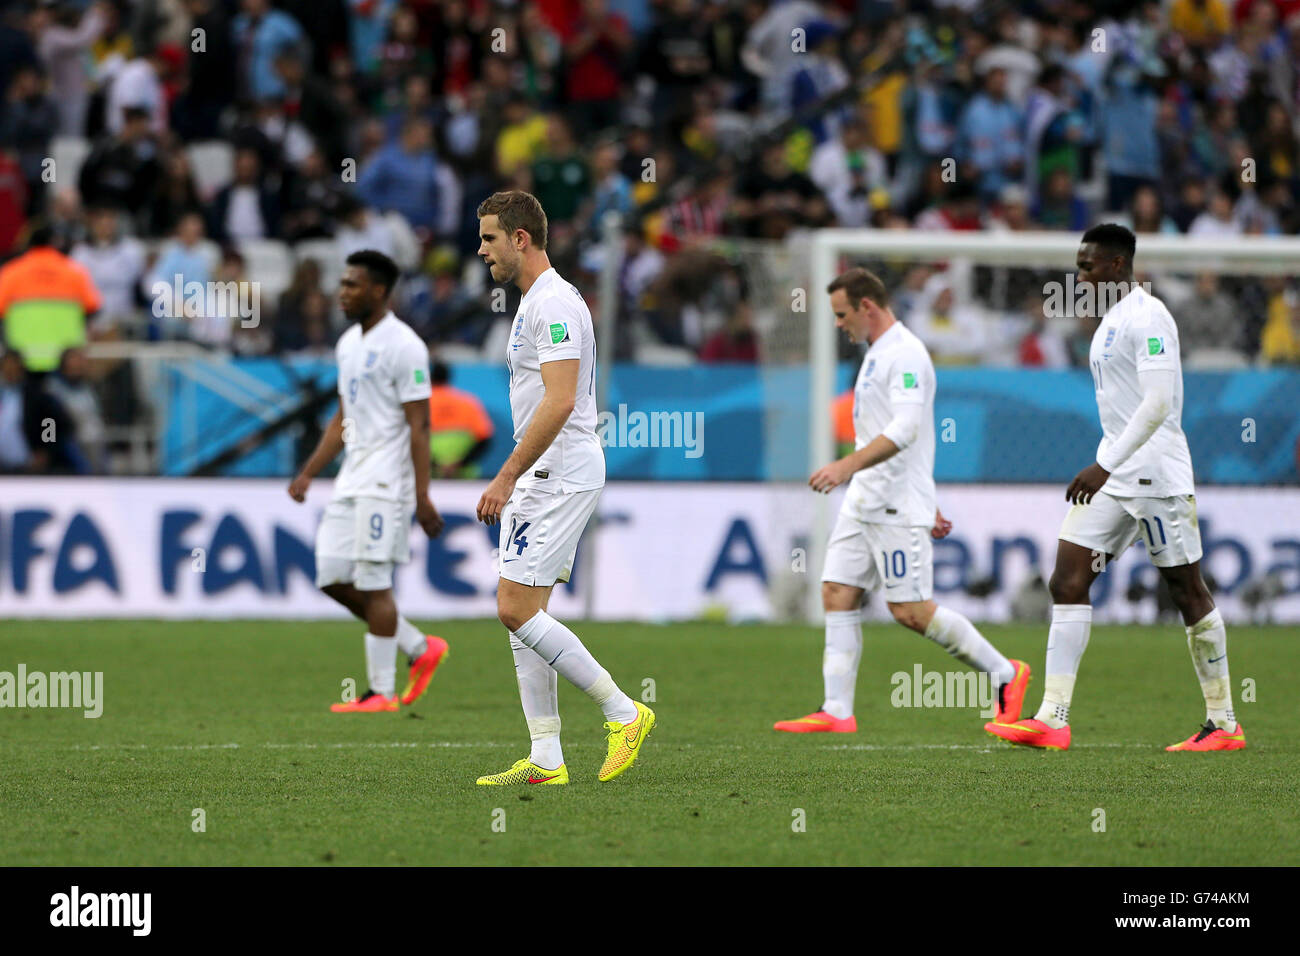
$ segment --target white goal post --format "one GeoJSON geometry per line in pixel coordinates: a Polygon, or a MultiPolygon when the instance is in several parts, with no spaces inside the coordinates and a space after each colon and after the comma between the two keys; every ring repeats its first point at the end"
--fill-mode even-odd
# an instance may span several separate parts
{"type": "MultiPolygon", "coordinates": [[[[825,229],[812,234],[810,248],[810,334],[809,474],[833,459],[834,443],[831,414],[836,379],[837,332],[825,289],[837,274],[856,260],[893,259],[916,262],[965,261],[979,265],[1073,270],[1081,234],[1043,231],[961,232],[931,232],[869,229],[825,229]]],[[[1241,275],[1300,276],[1300,238],[1249,236],[1208,239],[1183,236],[1142,234],[1138,238],[1134,269],[1140,273],[1159,271],[1180,274],[1203,270],[1241,275]]],[[[818,495],[808,543],[807,620],[821,620],[820,573],[830,521],[828,498],[818,495]]]]}

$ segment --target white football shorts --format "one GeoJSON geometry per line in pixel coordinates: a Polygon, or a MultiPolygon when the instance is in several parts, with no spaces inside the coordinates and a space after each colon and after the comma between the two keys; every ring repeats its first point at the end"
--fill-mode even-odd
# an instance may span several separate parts
{"type": "Polygon", "coordinates": [[[580,537],[596,507],[601,489],[564,493],[517,488],[501,513],[498,565],[499,577],[529,586],[550,586],[570,579],[580,537]]]}
{"type": "Polygon", "coordinates": [[[410,561],[409,535],[411,518],[406,504],[390,500],[358,497],[332,500],[323,513],[316,540],[317,587],[338,583],[352,583],[361,591],[385,590],[392,587],[394,564],[410,561]]]}
{"type": "Polygon", "coordinates": [[[1162,498],[1144,497],[1117,497],[1106,494],[1104,490],[1098,492],[1088,505],[1072,505],[1063,522],[1059,538],[1090,550],[1118,556],[1138,539],[1142,540],[1153,564],[1159,567],[1173,567],[1187,565],[1200,560],[1202,552],[1194,494],[1162,498]]]}
{"type": "Polygon", "coordinates": [[[862,588],[868,592],[880,590],[887,603],[902,603],[930,600],[933,590],[933,548],[929,527],[890,525],[862,522],[842,508],[828,540],[827,553],[821,580],[862,588]]]}

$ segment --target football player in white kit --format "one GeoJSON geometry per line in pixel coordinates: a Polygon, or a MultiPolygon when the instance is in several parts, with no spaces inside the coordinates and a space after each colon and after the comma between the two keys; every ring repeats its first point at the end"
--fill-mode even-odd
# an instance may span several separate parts
{"type": "Polygon", "coordinates": [[[429,398],[431,390],[427,347],[417,334],[388,308],[388,299],[399,275],[398,266],[380,251],[364,250],[349,255],[340,282],[340,304],[351,325],[336,344],[340,406],[307,462],[288,488],[291,498],[302,503],[312,479],[343,450],[345,456],[319,527],[316,544],[317,586],[369,626],[364,640],[369,687],[361,697],[330,706],[335,713],[369,713],[399,710],[394,679],[398,647],[409,657],[409,676],[399,702],[410,705],[422,694],[448,647],[444,639],[424,634],[398,613],[392,591],[394,565],[409,561],[408,535],[412,511],[425,533],[436,538],[443,530],[443,520],[429,498],[429,398]]]}
{"type": "Polygon", "coordinates": [[[882,281],[866,269],[854,268],[837,277],[828,288],[837,325],[855,342],[869,342],[854,389],[855,451],[813,473],[808,484],[823,494],[846,482],[849,486],[830,537],[822,578],[822,595],[825,614],[824,700],[820,709],[803,717],[776,722],[774,730],[790,732],[855,732],[854,695],[862,644],[860,609],[865,592],[880,590],[895,621],[937,643],[959,661],[988,674],[998,690],[996,715],[1005,720],[1017,720],[1031,671],[1023,662],[1006,659],[963,615],[932,601],[932,538],[943,538],[952,528],[936,507],[933,474],[935,447],[934,419],[935,373],[925,345],[893,316],[882,281]]]}
{"type": "Polygon", "coordinates": [[[627,696],[569,628],[546,613],[554,583],[569,580],[579,538],[595,507],[606,476],[603,450],[595,431],[597,416],[594,392],[595,344],[591,315],[579,292],[551,267],[546,251],[547,221],[541,206],[532,194],[515,190],[493,194],[478,207],[481,244],[478,251],[497,283],[514,283],[523,294],[507,342],[506,358],[516,447],[479,499],[476,516],[488,525],[500,522],[498,616],[509,632],[521,702],[532,741],[531,753],[503,772],[478,777],[478,785],[567,784],[569,776],[561,751],[557,672],[587,694],[604,711],[608,753],[597,778],[604,783],[631,767],[656,720],[653,711],[627,696]]]}
{"type": "Polygon", "coordinates": [[[1090,586],[1104,566],[1140,538],[1166,584],[1185,624],[1189,648],[1207,707],[1206,723],[1190,737],[1165,749],[1199,751],[1244,749],[1246,738],[1232,711],[1224,623],[1200,574],[1201,549],[1190,455],[1181,424],[1183,389],[1177,326],[1164,303],[1133,282],[1134,233],[1117,224],[1101,224],[1085,232],[1077,256],[1078,287],[1097,290],[1092,299],[1108,305],[1091,342],[1090,364],[1103,434],[1095,462],[1077,474],[1065,493],[1072,506],[1062,525],[1055,569],[1049,585],[1054,604],[1048,639],[1044,699],[1035,717],[1007,724],[996,720],[985,726],[990,733],[1017,744],[1065,751],[1070,746],[1069,709],[1079,663],[1088,643],[1091,621],[1090,586]]]}

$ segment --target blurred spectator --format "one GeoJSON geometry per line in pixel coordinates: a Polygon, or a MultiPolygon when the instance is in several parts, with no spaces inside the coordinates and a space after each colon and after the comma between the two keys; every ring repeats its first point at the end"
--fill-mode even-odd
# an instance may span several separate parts
{"type": "Polygon", "coordinates": [[[548,116],[546,146],[541,156],[532,164],[531,172],[533,191],[546,212],[549,223],[561,226],[571,223],[577,215],[581,204],[590,192],[590,177],[586,162],[576,144],[568,122],[559,113],[548,116]]]}
{"type": "Polygon", "coordinates": [[[1070,365],[1067,343],[1055,329],[1045,309],[1045,301],[1040,294],[1029,297],[1025,303],[1026,314],[1030,315],[1030,326],[1019,340],[1017,347],[1017,364],[1023,367],[1036,368],[1062,368],[1070,365]]]}
{"type": "Polygon", "coordinates": [[[6,257],[15,247],[27,223],[26,211],[28,194],[24,175],[15,153],[0,148],[0,258],[6,257]]]}
{"type": "Polygon", "coordinates": [[[262,174],[262,164],[257,152],[249,147],[236,150],[234,165],[234,181],[216,194],[208,214],[208,227],[212,238],[219,243],[249,239],[273,238],[279,235],[279,197],[266,183],[262,174]]]}
{"type": "Polygon", "coordinates": [[[495,145],[496,168],[500,177],[507,179],[514,175],[521,167],[527,167],[542,154],[546,144],[548,129],[547,119],[533,108],[525,98],[516,95],[505,104],[502,124],[495,145]]]}
{"type": "Polygon", "coordinates": [[[475,463],[487,449],[494,432],[493,425],[481,401],[475,395],[450,385],[451,369],[445,362],[434,357],[431,369],[432,390],[430,400],[430,451],[435,477],[444,479],[478,477],[478,470],[475,463]]]}
{"type": "Polygon", "coordinates": [[[137,298],[140,281],[146,265],[144,247],[136,240],[121,233],[121,211],[109,205],[88,209],[88,238],[72,247],[71,258],[85,268],[101,295],[101,310],[91,323],[91,330],[98,335],[108,332],[138,313],[137,298]]]}
{"type": "Polygon", "coordinates": [[[1168,12],[1170,28],[1180,33],[1189,46],[1196,48],[1208,48],[1217,44],[1230,30],[1228,8],[1222,0],[1173,0],[1168,12]]]}
{"type": "Polygon", "coordinates": [[[1088,223],[1088,211],[1086,203],[1076,194],[1071,176],[1067,169],[1059,168],[1049,174],[1032,215],[1034,219],[1048,229],[1080,231],[1086,228],[1088,223]]]}
{"type": "Polygon", "coordinates": [[[366,204],[382,212],[398,211],[418,233],[427,236],[454,234],[456,225],[459,197],[459,187],[450,168],[439,160],[433,148],[432,128],[429,122],[421,118],[411,118],[404,124],[400,140],[384,148],[361,169],[356,191],[366,204]]]}
{"type": "Polygon", "coordinates": [[[286,92],[284,82],[274,71],[274,61],[277,54],[287,47],[302,47],[305,37],[302,28],[297,20],[282,11],[273,9],[269,0],[239,0],[242,11],[232,22],[232,40],[236,57],[237,90],[240,98],[248,102],[258,102],[283,98],[286,92]]]}
{"type": "Polygon", "coordinates": [[[985,348],[985,317],[977,305],[957,303],[951,281],[946,274],[937,274],[927,281],[921,299],[905,318],[905,324],[926,345],[936,364],[970,364],[978,361],[985,348]]]}
{"type": "Polygon", "coordinates": [[[117,18],[109,3],[95,2],[82,12],[76,3],[38,3],[29,21],[29,28],[36,39],[37,50],[51,81],[52,95],[59,114],[58,131],[61,135],[80,136],[87,132],[87,112],[91,94],[87,64],[87,53],[92,44],[102,36],[109,22],[117,18]]]}
{"type": "Polygon", "coordinates": [[[21,172],[30,186],[26,211],[28,215],[38,214],[44,195],[44,185],[48,180],[44,174],[51,141],[57,131],[59,120],[55,102],[44,92],[45,80],[35,64],[27,64],[18,66],[8,89],[3,111],[0,115],[0,142],[15,151],[21,172]]]}
{"type": "Polygon", "coordinates": [[[746,234],[766,239],[782,239],[792,228],[824,224],[829,217],[825,199],[807,176],[791,170],[787,161],[785,143],[778,141],[763,147],[758,168],[740,180],[734,212],[736,219],[746,234]]]}
{"type": "Polygon", "coordinates": [[[172,127],[184,141],[212,139],[218,137],[221,114],[234,100],[237,84],[231,82],[231,64],[235,62],[235,52],[229,15],[222,0],[185,0],[187,10],[192,20],[192,28],[203,37],[204,49],[202,53],[194,52],[188,59],[188,80],[175,102],[171,122],[172,127]]]}
{"type": "Polygon", "coordinates": [[[150,131],[159,136],[168,129],[168,102],[164,90],[162,78],[168,75],[177,62],[178,52],[174,48],[158,46],[147,56],[138,57],[121,66],[115,73],[108,88],[105,110],[105,127],[110,134],[116,135],[121,132],[126,122],[125,114],[128,109],[142,110],[148,117],[150,131]]]}
{"type": "Polygon", "coordinates": [[[1118,54],[1113,59],[1107,74],[1104,111],[1105,133],[1105,156],[1107,175],[1107,210],[1120,210],[1127,206],[1134,192],[1142,185],[1155,185],[1161,174],[1161,160],[1156,132],[1158,113],[1153,71],[1164,71],[1159,61],[1140,63],[1128,55],[1118,54]]]}
{"type": "Polygon", "coordinates": [[[1274,296],[1269,302],[1266,322],[1262,331],[1260,345],[1260,358],[1268,363],[1293,365],[1300,364],[1300,298],[1293,287],[1289,287],[1274,296]]]}
{"type": "Polygon", "coordinates": [[[625,229],[630,225],[630,217],[634,209],[631,184],[619,168],[620,148],[616,141],[606,140],[598,145],[592,154],[591,167],[592,194],[586,230],[591,237],[596,238],[603,234],[602,225],[606,213],[613,211],[620,212],[625,229]]]}
{"type": "Polygon", "coordinates": [[[98,474],[104,471],[106,447],[106,429],[98,398],[88,376],[88,364],[84,351],[79,348],[70,348],[63,353],[57,369],[45,378],[44,388],[65,412],[73,427],[77,446],[83,455],[88,472],[98,474]]]}
{"type": "Polygon", "coordinates": [[[483,309],[463,287],[457,274],[457,262],[454,251],[445,246],[429,252],[422,271],[405,282],[402,289],[402,316],[427,342],[461,342],[479,345],[487,333],[487,323],[472,321],[483,309]]]}
{"type": "Polygon", "coordinates": [[[1109,220],[1128,227],[1137,234],[1179,234],[1179,229],[1175,222],[1163,213],[1163,204],[1156,189],[1148,185],[1142,185],[1134,192],[1128,213],[1110,217],[1109,220]]]}
{"type": "Polygon", "coordinates": [[[564,33],[563,52],[567,63],[565,95],[576,126],[584,133],[598,131],[618,123],[621,80],[625,61],[632,50],[633,40],[624,17],[609,10],[607,0],[580,0],[580,10],[570,29],[564,33]]]}
{"type": "Polygon", "coordinates": [[[755,363],[759,360],[758,340],[753,328],[752,306],[745,302],[739,302],[733,309],[724,327],[708,339],[701,348],[699,355],[701,361],[709,363],[721,363],[736,362],[755,363]]]}
{"type": "Polygon", "coordinates": [[[184,214],[178,219],[172,239],[164,244],[144,283],[144,292],[150,303],[150,338],[182,337],[185,333],[184,315],[164,306],[179,299],[183,300],[190,282],[205,288],[210,278],[211,266],[209,255],[203,244],[204,236],[203,218],[196,210],[184,214]]]}
{"type": "Polygon", "coordinates": [[[958,157],[972,169],[978,181],[978,190],[985,199],[995,198],[1006,183],[1019,178],[1024,168],[1023,119],[1021,112],[1007,97],[1005,69],[993,67],[984,78],[983,90],[971,100],[961,118],[958,148],[958,157]]]}
{"type": "Polygon", "coordinates": [[[48,474],[53,473],[89,473],[91,468],[78,446],[72,421],[57,400],[43,389],[38,379],[31,376],[25,366],[31,361],[13,348],[0,355],[0,473],[48,474]]]}
{"type": "Polygon", "coordinates": [[[808,174],[812,182],[827,199],[839,225],[843,227],[861,227],[866,225],[870,210],[868,198],[871,191],[888,185],[885,162],[880,153],[869,145],[867,125],[855,116],[845,122],[839,136],[828,140],[816,148],[811,157],[808,174]]]}
{"type": "Polygon", "coordinates": [[[147,216],[147,234],[154,237],[171,233],[180,217],[187,212],[197,211],[200,207],[200,200],[188,154],[181,150],[174,150],[162,159],[163,170],[153,193],[147,216]]]}
{"type": "Polygon", "coordinates": [[[344,203],[345,194],[339,184],[337,175],[330,172],[321,153],[314,150],[301,164],[286,175],[284,189],[285,199],[282,225],[283,237],[292,243],[305,238],[319,238],[332,236],[337,226],[337,220],[344,203]]]}
{"type": "Polygon", "coordinates": [[[32,232],[26,252],[0,268],[0,314],[3,318],[6,347],[20,353],[30,371],[45,372],[55,368],[65,348],[84,344],[86,340],[86,318],[100,309],[101,297],[87,270],[52,246],[53,236],[48,226],[40,226],[32,232]]]}
{"type": "Polygon", "coordinates": [[[290,352],[327,348],[332,342],[329,326],[329,298],[321,288],[320,265],[313,258],[298,262],[288,288],[281,295],[272,327],[274,351],[290,352]]]}
{"type": "MultiPolygon", "coordinates": [[[[804,29],[807,54],[796,59],[789,81],[788,112],[798,114],[847,87],[849,82],[848,72],[837,56],[837,27],[832,23],[819,17],[804,24],[804,29]]],[[[815,142],[820,144],[838,133],[840,119],[835,111],[823,116],[817,116],[809,120],[807,124],[815,142]]]]}
{"type": "Polygon", "coordinates": [[[1197,276],[1192,292],[1182,301],[1170,306],[1177,319],[1181,355],[1192,356],[1200,350],[1240,350],[1241,325],[1237,320],[1238,304],[1221,288],[1217,275],[1211,272],[1203,272],[1197,276]]]}
{"type": "Polygon", "coordinates": [[[391,258],[404,270],[410,270],[419,260],[419,241],[406,220],[399,214],[379,215],[346,195],[340,203],[336,237],[340,261],[355,251],[368,248],[383,252],[391,258]]]}
{"type": "Polygon", "coordinates": [[[81,197],[84,205],[113,205],[140,214],[148,209],[161,173],[157,144],[151,131],[149,113],[133,106],[125,108],[123,126],[119,133],[104,139],[92,150],[81,169],[79,179],[81,197]]]}
{"type": "Polygon", "coordinates": [[[1194,219],[1188,230],[1188,235],[1207,237],[1228,237],[1240,234],[1242,230],[1239,223],[1234,216],[1232,199],[1223,191],[1218,189],[1211,197],[1209,207],[1194,219]]]}

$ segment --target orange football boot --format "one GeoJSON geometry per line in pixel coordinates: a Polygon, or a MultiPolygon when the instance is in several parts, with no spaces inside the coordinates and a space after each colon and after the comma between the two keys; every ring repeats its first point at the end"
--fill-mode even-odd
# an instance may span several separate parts
{"type": "Polygon", "coordinates": [[[1246,743],[1243,728],[1239,722],[1233,732],[1229,732],[1219,728],[1208,719],[1198,732],[1184,741],[1166,747],[1166,751],[1220,751],[1245,749],[1246,743]]]}
{"type": "Polygon", "coordinates": [[[818,711],[803,717],[789,720],[778,721],[774,725],[774,730],[795,733],[825,732],[842,733],[853,733],[857,731],[856,719],[854,715],[844,719],[836,718],[824,711],[818,711]]]}
{"type": "Polygon", "coordinates": [[[424,692],[439,664],[449,656],[449,645],[443,638],[426,634],[426,650],[411,662],[408,682],[400,698],[402,705],[408,706],[414,703],[424,692]]]}
{"type": "Polygon", "coordinates": [[[1013,678],[999,688],[999,699],[997,711],[993,723],[1012,724],[1020,719],[1025,694],[1031,679],[1031,668],[1021,660],[1009,659],[1015,671],[1013,678]]]}
{"type": "Polygon", "coordinates": [[[985,724],[984,728],[988,733],[1014,744],[1061,751],[1069,749],[1071,736],[1069,725],[1059,728],[1052,728],[1038,719],[1031,718],[1005,724],[994,721],[985,724]]]}
{"type": "Polygon", "coordinates": [[[393,712],[398,711],[399,707],[398,699],[395,695],[390,698],[370,690],[368,690],[365,694],[353,701],[342,703],[335,703],[330,706],[330,711],[337,713],[362,713],[393,712]]]}

